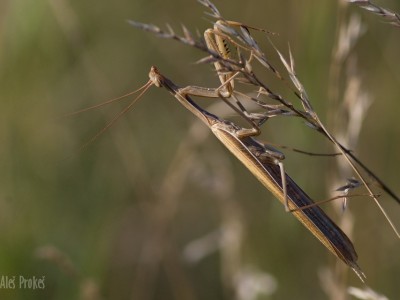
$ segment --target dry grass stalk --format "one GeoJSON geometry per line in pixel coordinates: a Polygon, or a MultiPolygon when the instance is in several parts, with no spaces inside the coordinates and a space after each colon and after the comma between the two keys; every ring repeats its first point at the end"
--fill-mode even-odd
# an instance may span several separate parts
{"type": "MultiPolygon", "coordinates": [[[[352,15],[347,23],[344,19],[339,25],[336,41],[332,55],[330,86],[330,108],[328,112],[329,127],[334,128],[334,134],[341,141],[352,149],[356,149],[357,143],[366,109],[369,105],[368,95],[361,88],[361,80],[357,70],[356,61],[352,54],[352,49],[364,31],[360,18],[356,16],[352,15]],[[338,83],[340,77],[345,77],[346,86],[344,92],[342,92],[338,83]],[[347,67],[348,72],[343,75],[343,69],[347,67]],[[342,106],[342,109],[338,110],[337,106],[342,106]],[[343,99],[342,103],[339,99],[343,99]]],[[[348,298],[346,278],[346,270],[338,264],[335,269],[336,272],[326,271],[320,273],[320,281],[327,295],[332,299],[338,300],[339,299],[344,300],[348,298]]],[[[328,184],[328,190],[335,191],[339,185],[343,185],[343,178],[348,178],[352,176],[352,171],[348,164],[341,159],[337,159],[337,173],[333,176],[329,173],[328,184]]],[[[334,204],[336,213],[339,217],[339,224],[351,238],[353,234],[354,226],[354,217],[349,208],[346,208],[346,213],[342,214],[346,204],[346,197],[342,203],[336,202],[334,204]]],[[[359,186],[358,182],[350,179],[348,186],[353,186],[353,190],[359,186]]]]}
{"type": "Polygon", "coordinates": [[[369,11],[376,15],[380,16],[389,21],[389,24],[393,25],[397,27],[400,27],[400,15],[397,13],[383,7],[377,5],[368,0],[348,0],[348,2],[355,4],[363,8],[364,9],[369,11]]]}

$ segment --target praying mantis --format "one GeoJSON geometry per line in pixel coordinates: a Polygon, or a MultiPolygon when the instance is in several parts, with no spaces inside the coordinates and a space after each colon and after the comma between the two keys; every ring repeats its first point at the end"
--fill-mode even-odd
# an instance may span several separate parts
{"type": "Polygon", "coordinates": [[[313,206],[314,201],[282,170],[280,161],[285,157],[279,152],[273,152],[262,143],[253,138],[259,134],[259,128],[245,129],[229,121],[220,118],[199,107],[189,96],[207,96],[216,91],[209,89],[203,94],[204,88],[189,86],[181,89],[159,72],[157,68],[153,66],[149,73],[150,83],[158,87],[164,87],[186,108],[207,125],[213,133],[232,154],[244,164],[247,168],[279,201],[283,203],[302,224],[329,250],[337,257],[347,264],[358,276],[362,281],[365,276],[357,264],[357,255],[352,243],[342,230],[317,206],[313,206]],[[300,209],[308,204],[312,206],[305,209],[300,209]]]}

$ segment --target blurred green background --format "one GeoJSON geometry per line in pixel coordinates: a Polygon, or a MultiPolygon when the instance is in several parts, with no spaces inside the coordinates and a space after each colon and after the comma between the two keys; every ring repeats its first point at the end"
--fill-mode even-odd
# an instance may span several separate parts
{"type": "MultiPolygon", "coordinates": [[[[0,4],[0,272],[2,283],[16,275],[16,288],[0,287],[0,299],[234,299],[235,290],[244,292],[240,299],[340,299],[348,286],[364,287],[351,271],[341,284],[330,282],[328,272],[337,272],[336,259],[259,184],[253,176],[220,145],[218,141],[164,90],[151,89],[135,107],[114,126],[82,151],[78,149],[94,136],[127,102],[92,111],[68,119],[64,115],[134,90],[145,83],[151,65],[157,65],[164,74],[180,85],[218,86],[211,66],[192,64],[205,55],[196,50],[173,41],[163,40],[127,25],[128,19],[164,26],[168,22],[178,33],[183,23],[193,32],[202,32],[209,27],[211,18],[203,13],[206,9],[195,1],[66,1],[2,0],[0,4]],[[23,289],[18,286],[19,275],[25,278],[45,278],[45,289],[23,289]]],[[[351,52],[356,57],[363,89],[374,100],[363,124],[356,152],[395,192],[400,193],[399,178],[400,127],[398,123],[400,74],[399,62],[400,30],[361,9],[339,5],[336,1],[287,0],[281,1],[215,1],[224,17],[280,33],[273,40],[285,54],[289,42],[295,59],[297,72],[323,121],[329,120],[327,99],[331,81],[332,55],[337,29],[353,15],[360,17],[366,30],[351,52]]],[[[349,201],[349,209],[337,217],[331,204],[323,206],[337,220],[343,218],[352,224],[346,225],[359,255],[359,263],[366,274],[368,286],[392,299],[398,299],[400,274],[399,241],[372,201],[366,197],[349,201]]],[[[333,159],[313,158],[286,151],[288,173],[315,199],[327,198],[335,171],[333,159]]],[[[267,122],[262,139],[306,150],[332,151],[324,140],[299,122],[284,120],[267,122]]],[[[399,228],[400,206],[386,196],[381,196],[382,203],[399,228]]],[[[259,35],[260,44],[277,64],[277,59],[266,39],[259,35]]],[[[380,1],[384,4],[400,12],[400,4],[395,1],[380,1]]],[[[344,66],[340,78],[340,84],[346,81],[344,66]]],[[[202,100],[202,106],[212,105],[212,101],[202,100]]]]}

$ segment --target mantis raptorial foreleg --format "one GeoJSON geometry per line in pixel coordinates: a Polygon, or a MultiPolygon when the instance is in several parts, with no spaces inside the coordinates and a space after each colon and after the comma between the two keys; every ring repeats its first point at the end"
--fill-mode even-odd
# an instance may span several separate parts
{"type": "MultiPolygon", "coordinates": [[[[218,20],[212,29],[207,29],[204,33],[204,39],[208,49],[217,53],[223,60],[227,60],[231,59],[231,52],[227,40],[228,39],[230,43],[238,49],[241,48],[251,52],[251,49],[241,45],[232,40],[231,38],[221,31],[220,27],[227,28],[232,25],[246,28],[242,24],[235,22],[218,20]]],[[[239,70],[235,71],[227,70],[221,60],[215,60],[214,65],[217,72],[221,85],[218,89],[219,94],[215,96],[218,97],[233,98],[238,106],[241,110],[243,115],[253,120],[258,120],[260,125],[267,119],[266,115],[249,113],[235,95],[234,90],[234,79],[240,74],[239,70]]],[[[251,53],[246,65],[249,65],[253,57],[251,53]]]]}

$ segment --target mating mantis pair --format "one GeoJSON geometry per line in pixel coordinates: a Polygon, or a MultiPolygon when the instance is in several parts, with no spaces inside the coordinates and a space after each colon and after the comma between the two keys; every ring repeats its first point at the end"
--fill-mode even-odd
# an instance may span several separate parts
{"type": "MultiPolygon", "coordinates": [[[[221,27],[238,26],[243,30],[248,32],[248,28],[241,23],[218,20],[213,29],[205,30],[204,37],[208,50],[218,57],[213,63],[221,83],[220,88],[205,88],[194,86],[179,87],[166,77],[161,74],[156,67],[151,67],[149,74],[150,79],[144,86],[131,94],[141,91],[139,95],[120,113],[116,116],[96,135],[88,143],[92,141],[113,124],[121,115],[130,110],[136,101],[153,85],[166,88],[180,103],[208,126],[213,133],[232,154],[243,163],[256,178],[285,206],[285,210],[290,212],[327,248],[337,257],[343,261],[354,270],[361,280],[365,277],[357,264],[357,255],[351,241],[343,232],[284,171],[282,160],[284,156],[281,152],[258,141],[254,138],[261,133],[259,125],[267,119],[268,115],[248,113],[234,94],[234,80],[240,71],[226,71],[226,66],[223,65],[223,60],[229,60],[230,56],[227,44],[228,36],[220,30],[221,27]],[[244,128],[221,118],[207,111],[194,102],[191,96],[211,98],[220,98],[239,114],[246,121],[250,124],[252,128],[244,128]],[[232,104],[229,98],[236,100],[236,105],[232,104]]],[[[104,105],[126,96],[126,95],[96,106],[104,105]]],[[[245,64],[248,69],[251,58],[245,64]]],[[[134,23],[135,27],[141,23],[134,23]]]]}
{"type": "MultiPolygon", "coordinates": [[[[214,28],[206,30],[204,37],[207,52],[212,55],[211,60],[214,65],[221,84],[219,88],[205,88],[193,86],[180,87],[176,85],[169,79],[161,74],[156,67],[152,67],[149,74],[150,80],[141,88],[136,91],[141,91],[138,97],[100,131],[89,143],[110,126],[123,114],[131,109],[135,102],[153,85],[166,88],[179,102],[210,128],[213,133],[231,153],[243,163],[249,170],[278,200],[284,204],[286,211],[290,211],[312,234],[320,240],[325,247],[354,270],[361,280],[365,277],[357,264],[357,256],[351,241],[341,230],[284,171],[283,164],[284,154],[258,141],[255,137],[260,134],[260,125],[274,113],[259,114],[249,113],[235,96],[234,80],[241,74],[252,73],[250,62],[254,57],[268,68],[272,68],[266,60],[257,52],[257,45],[248,32],[249,27],[237,22],[232,22],[221,19],[215,23],[214,28]],[[221,118],[207,111],[194,102],[191,96],[221,99],[233,109],[252,127],[244,128],[221,118]],[[249,60],[244,59],[238,54],[241,64],[231,58],[227,44],[232,43],[239,51],[241,46],[234,42],[230,35],[237,35],[231,26],[238,26],[242,32],[241,39],[251,46],[249,60]],[[230,97],[235,101],[236,105],[230,102],[230,97]],[[242,72],[244,68],[246,72],[242,72]]],[[[134,22],[130,22],[134,26],[160,34],[160,30],[155,26],[134,22]]],[[[186,39],[180,38],[170,33],[165,35],[192,45],[194,43],[189,33],[185,31],[186,39]]],[[[219,17],[219,14],[214,6],[207,0],[199,0],[208,7],[219,17]]],[[[116,98],[105,103],[111,103],[116,98]]],[[[250,48],[243,47],[246,51],[250,48]]],[[[201,45],[196,45],[201,49],[201,45]]]]}

